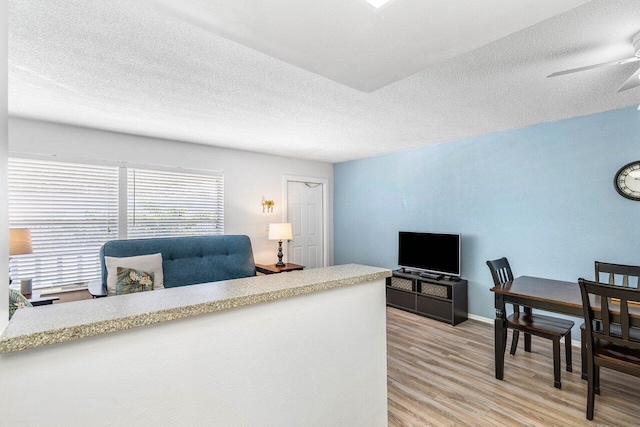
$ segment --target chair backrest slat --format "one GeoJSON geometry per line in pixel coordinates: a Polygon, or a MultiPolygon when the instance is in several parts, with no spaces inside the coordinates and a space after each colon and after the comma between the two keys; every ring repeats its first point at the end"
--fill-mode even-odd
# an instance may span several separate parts
{"type": "Polygon", "coordinates": [[[508,280],[508,274],[505,268],[502,269],[498,270],[499,275],[501,283],[506,283],[508,280]]]}
{"type": "Polygon", "coordinates": [[[604,332],[607,336],[610,335],[610,320],[609,303],[609,299],[606,297],[601,297],[601,312],[603,328],[604,332]]]}
{"type": "Polygon", "coordinates": [[[486,262],[490,269],[495,286],[499,286],[504,284],[509,281],[513,280],[513,275],[507,258],[504,257],[499,259],[491,261],[486,262]]]}
{"type": "MultiPolygon", "coordinates": [[[[508,282],[513,280],[513,274],[511,270],[509,262],[506,257],[486,262],[491,272],[494,283],[494,286],[498,287],[508,282]]],[[[513,310],[515,314],[520,312],[518,304],[513,304],[513,310]]]]}
{"type": "Polygon", "coordinates": [[[623,340],[629,340],[630,326],[629,317],[628,304],[627,300],[620,300],[620,319],[622,336],[623,340]]]}

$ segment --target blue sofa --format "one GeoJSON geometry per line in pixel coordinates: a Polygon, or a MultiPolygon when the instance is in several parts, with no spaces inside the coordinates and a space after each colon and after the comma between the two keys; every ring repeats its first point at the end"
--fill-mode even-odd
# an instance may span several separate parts
{"type": "Polygon", "coordinates": [[[239,235],[216,235],[212,236],[199,236],[121,240],[115,240],[105,243],[100,250],[100,257],[103,279],[89,283],[89,290],[93,297],[100,297],[107,296],[106,282],[107,278],[107,271],[104,257],[127,257],[161,253],[164,279],[164,287],[168,288],[254,276],[256,272],[249,236],[239,235]]]}

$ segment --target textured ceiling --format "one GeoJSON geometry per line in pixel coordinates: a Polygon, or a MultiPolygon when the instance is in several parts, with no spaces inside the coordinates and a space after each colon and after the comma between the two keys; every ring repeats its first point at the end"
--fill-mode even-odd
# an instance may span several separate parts
{"type": "Polygon", "coordinates": [[[362,0],[332,0],[312,1],[286,0],[266,2],[262,0],[192,0],[188,2],[171,0],[155,0],[155,4],[168,13],[203,29],[353,88],[370,92],[406,77],[433,65],[441,63],[584,3],[589,0],[491,0],[491,7],[487,8],[487,0],[395,0],[377,9],[362,0]]]}
{"type": "MultiPolygon", "coordinates": [[[[624,107],[640,102],[640,87],[619,93],[617,89],[638,67],[637,63],[605,68],[549,79],[545,78],[550,72],[632,56],[631,37],[640,30],[640,0],[595,0],[430,67],[367,94],[230,40],[167,9],[167,1],[9,0],[9,111],[11,115],[122,132],[323,161],[337,162],[624,107]]],[[[331,26],[318,22],[314,29],[319,37],[340,23],[339,9],[331,26]]],[[[406,0],[394,0],[379,12],[389,12],[406,0]]],[[[423,14],[424,25],[436,25],[429,14],[423,14]]],[[[461,11],[453,9],[449,18],[452,23],[461,11]]],[[[452,39],[443,38],[439,46],[451,46],[452,39]]],[[[485,16],[501,12],[490,7],[485,16]]],[[[230,23],[242,21],[242,16],[230,19],[230,23]]],[[[310,5],[322,2],[296,0],[310,5]]],[[[361,6],[362,0],[351,0],[361,6]]],[[[202,2],[191,0],[193,6],[202,2]]]]}

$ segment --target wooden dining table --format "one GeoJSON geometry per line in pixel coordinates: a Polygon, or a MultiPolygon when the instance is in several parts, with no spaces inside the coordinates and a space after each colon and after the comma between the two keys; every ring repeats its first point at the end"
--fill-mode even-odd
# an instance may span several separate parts
{"type": "MultiPolygon", "coordinates": [[[[491,288],[494,293],[496,317],[494,322],[495,342],[495,378],[502,380],[504,373],[504,359],[507,337],[506,303],[515,304],[525,307],[525,311],[535,308],[568,315],[583,318],[583,312],[581,294],[578,283],[551,279],[526,276],[520,276],[502,285],[491,288]]],[[[640,306],[630,307],[631,321],[632,326],[640,327],[640,306]]],[[[595,316],[599,319],[599,300],[591,300],[595,316]]],[[[530,337],[525,337],[525,349],[530,350],[530,337]]],[[[615,312],[615,304],[611,304],[611,310],[615,312]]]]}

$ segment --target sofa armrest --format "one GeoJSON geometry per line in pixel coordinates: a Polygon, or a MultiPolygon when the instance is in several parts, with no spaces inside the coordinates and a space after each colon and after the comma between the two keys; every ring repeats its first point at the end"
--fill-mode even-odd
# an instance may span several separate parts
{"type": "Polygon", "coordinates": [[[98,279],[96,280],[90,281],[88,285],[88,289],[93,298],[107,297],[107,291],[106,287],[102,282],[102,281],[98,279]]]}

